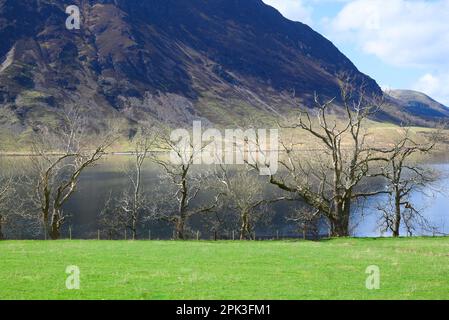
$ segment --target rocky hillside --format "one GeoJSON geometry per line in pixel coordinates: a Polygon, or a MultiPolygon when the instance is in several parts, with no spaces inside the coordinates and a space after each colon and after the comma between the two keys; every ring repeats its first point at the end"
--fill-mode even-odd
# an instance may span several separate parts
{"type": "MultiPolygon", "coordinates": [[[[314,93],[329,97],[338,96],[337,76],[343,73],[351,76],[356,84],[366,83],[368,94],[383,94],[375,81],[362,73],[329,41],[306,25],[283,18],[279,12],[257,0],[71,0],[81,8],[81,30],[67,30],[65,26],[67,1],[58,0],[0,0],[0,129],[11,134],[19,134],[31,129],[40,122],[52,121],[55,109],[71,104],[81,105],[89,115],[94,127],[101,127],[105,119],[111,116],[124,118],[130,125],[152,118],[169,124],[188,123],[197,117],[218,124],[233,124],[247,117],[266,117],[288,112],[293,107],[289,97],[293,94],[306,105],[314,93]]],[[[382,118],[388,121],[400,121],[402,111],[420,114],[420,110],[406,108],[384,113],[382,118]]]]}

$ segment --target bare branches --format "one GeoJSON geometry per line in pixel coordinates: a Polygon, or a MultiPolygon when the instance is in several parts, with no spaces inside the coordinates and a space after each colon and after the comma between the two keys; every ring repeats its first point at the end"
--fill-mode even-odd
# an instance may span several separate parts
{"type": "Polygon", "coordinates": [[[231,171],[228,167],[221,165],[215,173],[215,176],[220,187],[227,208],[238,216],[239,230],[241,240],[248,239],[253,239],[253,233],[255,225],[263,219],[267,218],[268,205],[280,201],[287,200],[287,197],[282,197],[271,199],[267,199],[264,194],[263,186],[258,176],[251,173],[248,168],[240,170],[231,171]]]}
{"type": "Polygon", "coordinates": [[[293,223],[297,226],[299,233],[303,235],[303,239],[311,238],[315,239],[319,239],[320,235],[321,223],[322,217],[320,211],[306,206],[296,209],[292,215],[286,220],[293,223]]]}
{"type": "MultiPolygon", "coordinates": [[[[5,236],[4,233],[3,227],[7,222],[10,217],[11,213],[9,211],[12,199],[12,196],[16,193],[15,186],[15,182],[14,177],[10,174],[6,172],[6,167],[0,171],[0,240],[3,240],[5,236]]],[[[0,165],[6,165],[1,163],[0,163],[0,165]]]]}
{"type": "Polygon", "coordinates": [[[271,176],[270,182],[283,190],[294,194],[329,220],[334,236],[348,236],[352,202],[358,199],[380,194],[384,191],[375,190],[363,191],[359,190],[360,184],[370,176],[371,167],[383,158],[367,144],[366,120],[382,107],[383,98],[366,97],[363,84],[356,88],[353,81],[347,77],[341,80],[341,100],[329,99],[323,103],[315,93],[314,100],[314,107],[309,111],[301,111],[298,118],[292,123],[280,124],[281,128],[299,129],[315,139],[319,145],[318,151],[308,153],[304,151],[300,152],[283,143],[285,155],[279,163],[286,173],[282,176],[271,176]]]}
{"type": "Polygon", "coordinates": [[[146,200],[148,200],[142,190],[142,171],[145,160],[149,157],[150,153],[156,149],[157,145],[157,128],[145,126],[140,128],[140,132],[135,136],[132,142],[134,149],[133,155],[134,159],[134,166],[126,168],[126,170],[131,186],[130,192],[123,194],[120,206],[124,215],[129,217],[127,226],[131,231],[133,240],[137,239],[137,231],[141,216],[144,215],[147,210],[146,200]]]}
{"type": "Polygon", "coordinates": [[[198,204],[201,192],[202,192],[210,175],[195,171],[194,164],[195,157],[202,151],[205,146],[199,146],[198,150],[191,144],[178,143],[178,141],[171,141],[167,135],[159,137],[160,145],[171,154],[170,160],[165,155],[157,154],[152,154],[151,159],[154,163],[158,164],[162,170],[162,174],[160,178],[160,182],[167,182],[167,190],[163,190],[163,194],[158,195],[153,212],[153,218],[166,221],[174,225],[175,229],[175,237],[182,240],[186,238],[186,231],[188,222],[191,217],[197,215],[209,214],[218,208],[220,200],[220,195],[215,196],[214,201],[202,205],[198,204]]]}
{"type": "Polygon", "coordinates": [[[64,205],[76,190],[79,178],[83,171],[98,162],[104,155],[116,138],[112,134],[102,137],[98,137],[95,145],[89,144],[85,129],[85,120],[80,114],[78,109],[74,108],[61,114],[62,122],[58,128],[40,127],[32,144],[33,153],[30,159],[35,174],[33,202],[39,207],[40,215],[39,219],[44,227],[44,233],[54,239],[58,239],[60,235],[60,229],[66,218],[63,211],[64,205]]]}
{"type": "Polygon", "coordinates": [[[422,189],[435,181],[436,175],[434,170],[419,165],[414,161],[413,157],[420,154],[427,154],[435,148],[437,140],[433,138],[425,143],[417,143],[411,137],[410,130],[406,128],[402,131],[402,135],[390,149],[386,150],[379,150],[385,157],[385,164],[380,166],[378,175],[382,176],[387,180],[388,206],[379,206],[379,210],[382,214],[381,225],[384,231],[391,231],[394,237],[399,237],[402,225],[406,228],[408,235],[412,233],[417,224],[425,229],[431,228],[429,222],[421,213],[422,210],[415,207],[411,200],[411,195],[416,191],[422,189]]]}

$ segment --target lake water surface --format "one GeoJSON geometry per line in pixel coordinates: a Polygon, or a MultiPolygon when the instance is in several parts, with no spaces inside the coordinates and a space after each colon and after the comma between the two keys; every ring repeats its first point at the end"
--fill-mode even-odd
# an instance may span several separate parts
{"type": "MultiPolygon", "coordinates": [[[[129,187],[129,180],[122,170],[130,158],[126,156],[111,156],[92,168],[85,171],[81,177],[77,191],[66,205],[65,210],[71,216],[64,227],[63,236],[68,237],[68,228],[70,225],[73,238],[96,238],[98,227],[98,215],[104,207],[105,201],[110,194],[117,194],[129,187]]],[[[425,197],[421,194],[414,194],[413,200],[417,207],[424,208],[426,218],[442,233],[449,234],[449,198],[445,189],[449,189],[449,163],[431,164],[437,169],[444,173],[439,185],[442,192],[432,192],[433,196],[425,197]]],[[[274,206],[269,224],[258,226],[257,235],[263,237],[300,237],[293,225],[287,221],[286,217],[292,213],[295,208],[295,203],[279,203],[274,206]]],[[[364,211],[363,218],[357,213],[354,220],[353,235],[359,237],[377,237],[382,236],[378,226],[379,214],[374,207],[383,201],[382,197],[370,200],[372,207],[364,211]]],[[[162,223],[146,223],[140,233],[143,238],[149,237],[151,232],[151,238],[170,239],[172,234],[170,227],[162,223]]],[[[145,189],[150,192],[158,183],[158,176],[161,172],[157,166],[148,162],[144,169],[143,178],[143,184],[145,189]]],[[[192,229],[201,231],[201,237],[208,239],[212,237],[211,231],[203,229],[201,221],[193,219],[191,225],[192,229]]],[[[278,190],[267,183],[266,192],[273,195],[278,190]]],[[[428,231],[418,230],[415,235],[431,235],[428,231]]],[[[219,236],[230,237],[230,233],[219,236]]],[[[327,230],[323,230],[324,235],[327,230]]]]}

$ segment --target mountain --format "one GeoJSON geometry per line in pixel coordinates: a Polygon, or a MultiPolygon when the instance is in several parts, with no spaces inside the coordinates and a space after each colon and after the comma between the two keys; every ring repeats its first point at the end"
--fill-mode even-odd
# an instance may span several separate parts
{"type": "Polygon", "coordinates": [[[426,95],[420,92],[409,90],[393,90],[387,93],[393,100],[394,105],[398,108],[399,112],[403,113],[405,117],[402,121],[406,124],[409,123],[422,125],[424,126],[444,120],[449,119],[449,108],[426,95]]]}
{"type": "MultiPolygon", "coordinates": [[[[338,76],[343,73],[350,76],[356,85],[364,84],[369,95],[381,95],[382,91],[375,81],[362,73],[329,41],[306,25],[285,19],[278,11],[258,0],[72,0],[71,4],[79,5],[82,16],[80,30],[69,30],[65,28],[67,2],[60,0],[0,0],[0,101],[0,130],[9,134],[20,134],[30,130],[41,122],[54,121],[54,110],[70,104],[82,105],[93,126],[100,130],[108,117],[120,117],[131,125],[151,119],[171,124],[188,123],[198,118],[218,124],[233,124],[249,117],[266,117],[289,112],[293,106],[291,99],[293,93],[300,103],[307,104],[316,92],[325,97],[339,96],[338,76]]],[[[384,120],[399,122],[402,117],[400,111],[383,113],[384,120]]],[[[405,112],[414,108],[404,107],[405,112]]]]}

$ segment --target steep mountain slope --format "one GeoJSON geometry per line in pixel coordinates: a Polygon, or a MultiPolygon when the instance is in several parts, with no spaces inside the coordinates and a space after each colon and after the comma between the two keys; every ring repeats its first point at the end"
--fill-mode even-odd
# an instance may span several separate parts
{"type": "MultiPolygon", "coordinates": [[[[190,123],[195,117],[220,124],[232,124],[250,116],[261,118],[288,112],[292,107],[291,98],[292,92],[302,103],[307,103],[315,92],[327,97],[339,96],[338,75],[344,73],[351,76],[356,84],[364,83],[368,94],[376,95],[383,94],[374,80],[363,74],[329,41],[304,24],[287,20],[274,9],[257,0],[72,0],[80,7],[82,15],[81,29],[69,31],[65,27],[65,0],[0,0],[0,128],[14,134],[19,134],[43,122],[53,121],[55,109],[71,104],[83,105],[95,129],[100,129],[109,116],[121,117],[131,124],[152,118],[169,124],[190,123]]],[[[386,121],[397,121],[402,117],[394,112],[381,115],[386,121]]]]}

